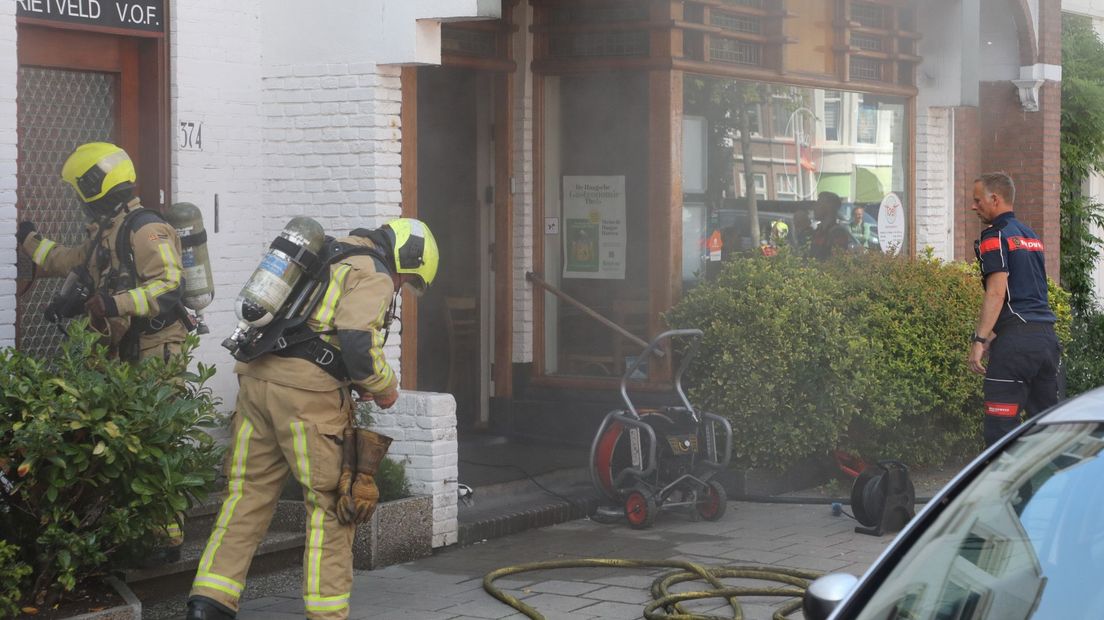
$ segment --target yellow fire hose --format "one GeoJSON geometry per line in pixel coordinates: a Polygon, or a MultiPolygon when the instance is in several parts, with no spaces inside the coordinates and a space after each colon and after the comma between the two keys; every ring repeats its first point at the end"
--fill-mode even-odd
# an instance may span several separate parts
{"type": "Polygon", "coordinates": [[[820,572],[787,568],[754,566],[708,566],[680,560],[573,559],[522,564],[499,569],[487,574],[483,580],[483,589],[493,597],[535,620],[544,620],[544,616],[532,607],[496,587],[493,581],[506,576],[533,571],[569,568],[669,568],[678,569],[658,577],[651,586],[652,601],[645,606],[644,617],[648,620],[743,620],[744,616],[738,597],[747,596],[782,597],[789,599],[773,615],[773,620],[782,620],[800,609],[805,590],[810,582],[820,576],[820,572]],[[727,599],[733,611],[731,618],[685,612],[681,605],[684,601],[720,598],[727,599]],[[713,589],[701,591],[670,593],[668,587],[689,581],[706,581],[713,589]],[[720,579],[749,579],[785,584],[771,587],[727,586],[720,579]]]}

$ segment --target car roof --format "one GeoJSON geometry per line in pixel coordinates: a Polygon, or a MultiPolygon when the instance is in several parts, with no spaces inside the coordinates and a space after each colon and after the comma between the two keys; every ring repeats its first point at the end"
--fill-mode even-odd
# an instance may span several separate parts
{"type": "Polygon", "coordinates": [[[1104,422],[1104,387],[1099,387],[1060,404],[1039,418],[1037,423],[1043,425],[1088,422],[1104,422]]]}

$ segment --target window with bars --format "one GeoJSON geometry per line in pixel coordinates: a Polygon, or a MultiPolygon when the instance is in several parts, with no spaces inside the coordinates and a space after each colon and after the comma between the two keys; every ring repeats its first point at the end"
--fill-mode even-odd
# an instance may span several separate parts
{"type": "Polygon", "coordinates": [[[711,24],[726,30],[743,33],[754,34],[761,34],[762,30],[762,22],[760,18],[754,16],[738,15],[719,12],[713,12],[711,15],[711,24]]]}
{"type": "Polygon", "coordinates": [[[551,56],[561,58],[572,57],[635,56],[646,56],[649,52],[648,32],[624,32],[553,33],[549,39],[549,52],[551,56]]]}
{"type": "Polygon", "coordinates": [[[748,7],[761,9],[763,6],[763,0],[721,0],[726,4],[748,7]]]}
{"type": "Polygon", "coordinates": [[[887,27],[887,8],[883,6],[861,2],[852,2],[851,8],[852,20],[857,22],[864,27],[873,28],[883,28],[887,27]]]}
{"type": "Polygon", "coordinates": [[[871,51],[880,52],[884,50],[884,43],[882,38],[864,34],[854,33],[851,37],[851,41],[854,46],[866,51],[871,51]]]}
{"type": "Polygon", "coordinates": [[[648,6],[644,3],[635,3],[630,5],[597,7],[562,7],[551,10],[549,21],[553,24],[608,23],[642,21],[648,19],[648,6]]]}
{"type": "Polygon", "coordinates": [[[762,65],[762,48],[760,44],[722,37],[714,36],[710,38],[710,56],[715,61],[734,64],[758,66],[762,65]]]}
{"type": "Polygon", "coordinates": [[[850,74],[853,79],[873,81],[881,81],[883,78],[883,63],[877,60],[866,58],[856,57],[852,57],[850,61],[850,74]]]}

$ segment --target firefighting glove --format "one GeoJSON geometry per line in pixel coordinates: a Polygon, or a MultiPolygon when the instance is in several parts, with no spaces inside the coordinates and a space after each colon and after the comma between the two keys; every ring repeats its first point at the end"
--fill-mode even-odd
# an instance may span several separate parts
{"type": "Polygon", "coordinates": [[[377,406],[378,406],[382,409],[387,409],[393,406],[397,399],[399,394],[397,387],[391,387],[382,393],[373,395],[373,398],[377,406]]]}
{"type": "Polygon", "coordinates": [[[344,525],[350,523],[349,515],[349,508],[352,504],[352,484],[356,467],[356,449],[355,428],[349,426],[343,431],[342,452],[342,465],[337,487],[338,498],[337,517],[340,523],[344,525]]]}
{"type": "MultiPolygon", "coordinates": [[[[339,490],[342,494],[338,501],[337,512],[338,520],[343,524],[367,522],[371,517],[379,500],[379,490],[375,481],[380,465],[393,439],[365,429],[355,429],[356,459],[355,474],[351,476],[351,484],[347,493],[342,492],[344,488],[339,479],[339,490]]],[[[345,477],[344,466],[341,477],[345,477]]]]}
{"type": "Polygon", "coordinates": [[[26,238],[31,234],[36,231],[36,226],[34,222],[30,221],[23,221],[18,223],[16,236],[18,245],[22,245],[26,238]]]}
{"type": "Polygon", "coordinates": [[[113,297],[102,291],[91,296],[85,303],[85,308],[90,315],[95,319],[101,319],[119,316],[117,305],[113,297]]]}

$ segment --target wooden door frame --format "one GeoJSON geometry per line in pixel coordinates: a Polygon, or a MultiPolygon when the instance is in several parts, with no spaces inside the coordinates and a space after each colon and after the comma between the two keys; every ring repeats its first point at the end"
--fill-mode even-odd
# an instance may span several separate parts
{"type": "MultiPolygon", "coordinates": [[[[493,69],[494,77],[495,219],[495,249],[493,261],[495,291],[493,371],[491,376],[495,387],[491,398],[512,396],[513,304],[513,254],[514,244],[513,225],[512,166],[513,80],[512,65],[497,63],[486,65],[467,62],[455,65],[446,62],[443,66],[462,66],[479,70],[493,69]]],[[[418,140],[417,107],[418,90],[417,67],[403,67],[401,75],[402,101],[400,113],[402,129],[401,169],[402,217],[418,218],[418,168],[417,145],[418,140]]],[[[400,357],[402,389],[417,389],[418,304],[415,298],[404,294],[400,319],[404,326],[400,357]]]]}
{"type": "MultiPolygon", "coordinates": [[[[56,22],[20,16],[17,20],[18,40],[17,51],[18,65],[82,71],[96,71],[117,74],[118,98],[116,102],[116,142],[133,158],[137,172],[137,194],[144,205],[158,210],[171,203],[171,144],[168,27],[164,34],[56,22]]],[[[171,18],[166,2],[165,24],[171,18]]]]}

